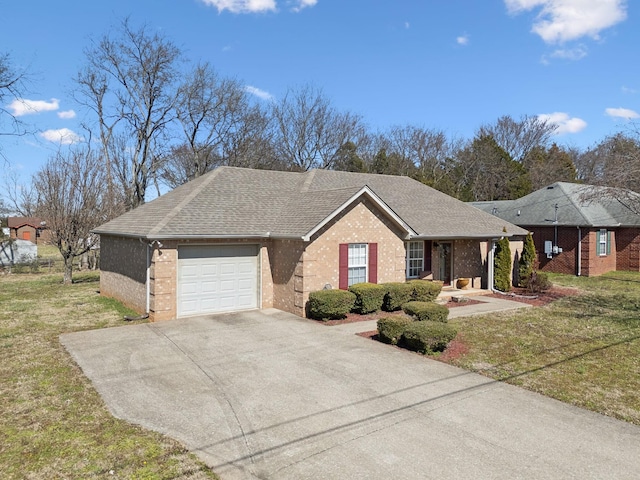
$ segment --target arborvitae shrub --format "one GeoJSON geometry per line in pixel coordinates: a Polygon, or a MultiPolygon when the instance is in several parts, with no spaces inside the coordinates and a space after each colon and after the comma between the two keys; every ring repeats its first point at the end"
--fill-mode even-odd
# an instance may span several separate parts
{"type": "Polygon", "coordinates": [[[536,251],[534,242],[531,233],[529,232],[525,238],[522,254],[519,260],[518,276],[519,286],[523,287],[527,287],[527,283],[531,275],[534,271],[536,258],[536,251]]]}
{"type": "Polygon", "coordinates": [[[509,291],[511,288],[511,253],[508,237],[504,237],[498,241],[496,246],[494,260],[494,285],[497,290],[505,292],[509,291]]]}

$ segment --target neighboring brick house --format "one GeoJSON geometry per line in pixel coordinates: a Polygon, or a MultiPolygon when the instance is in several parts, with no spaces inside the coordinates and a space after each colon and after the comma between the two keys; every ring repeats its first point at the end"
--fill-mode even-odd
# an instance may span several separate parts
{"type": "Polygon", "coordinates": [[[35,244],[39,244],[48,243],[50,240],[50,231],[47,229],[46,222],[38,218],[32,217],[8,217],[7,222],[11,239],[19,239],[29,241],[35,244]]]}
{"type": "Polygon", "coordinates": [[[309,293],[324,288],[347,288],[350,284],[365,281],[381,283],[416,278],[439,279],[451,284],[458,278],[471,278],[473,287],[485,286],[492,273],[492,244],[499,237],[525,235],[526,231],[406,177],[317,170],[301,173],[221,167],[101,226],[93,232],[101,234],[101,294],[117,298],[141,312],[147,311],[153,321],[207,313],[272,307],[304,316],[309,293]]]}
{"type": "MultiPolygon", "coordinates": [[[[474,206],[532,232],[538,256],[538,268],[543,271],[588,276],[596,276],[613,270],[640,271],[640,216],[612,196],[612,192],[595,186],[561,182],[557,182],[516,200],[488,202],[473,202],[474,206]]],[[[635,196],[632,192],[624,191],[624,197],[635,196]]],[[[640,194],[638,200],[640,206],[640,194]]]]}

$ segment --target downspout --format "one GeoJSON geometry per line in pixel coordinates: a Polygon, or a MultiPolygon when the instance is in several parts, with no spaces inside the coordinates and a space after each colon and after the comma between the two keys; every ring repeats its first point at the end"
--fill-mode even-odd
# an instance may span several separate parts
{"type": "Polygon", "coordinates": [[[147,243],[146,256],[146,312],[147,316],[150,312],[150,258],[151,254],[150,253],[153,243],[147,243]]]}
{"type": "Polygon", "coordinates": [[[577,226],[578,235],[577,252],[577,276],[581,276],[581,230],[580,226],[577,226]]]}
{"type": "Polygon", "coordinates": [[[496,247],[495,240],[497,239],[490,239],[490,247],[488,252],[487,261],[487,286],[488,290],[493,291],[495,290],[494,281],[494,265],[495,245],[496,247]]]}

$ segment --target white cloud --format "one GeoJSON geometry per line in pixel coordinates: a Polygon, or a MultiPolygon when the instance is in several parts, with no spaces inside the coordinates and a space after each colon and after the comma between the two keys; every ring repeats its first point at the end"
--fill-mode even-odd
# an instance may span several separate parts
{"type": "Polygon", "coordinates": [[[623,86],[621,88],[622,93],[627,94],[633,94],[637,93],[637,90],[634,89],[629,87],[623,86]]]}
{"type": "Polygon", "coordinates": [[[76,117],[76,112],[73,110],[68,110],[66,111],[62,111],[57,113],[58,117],[62,119],[72,119],[76,117]]]}
{"type": "Polygon", "coordinates": [[[201,0],[206,4],[215,7],[220,12],[227,10],[233,13],[258,13],[276,10],[276,4],[275,0],[201,0]]]}
{"type": "Polygon", "coordinates": [[[468,45],[469,41],[469,35],[467,34],[463,34],[465,35],[459,36],[456,38],[456,42],[460,45],[464,46],[468,45]]]}
{"type": "Polygon", "coordinates": [[[568,49],[558,49],[554,51],[550,54],[550,57],[576,61],[581,59],[587,56],[588,52],[587,48],[582,45],[574,48],[568,49]]]}
{"type": "Polygon", "coordinates": [[[555,112],[548,114],[542,114],[538,115],[538,120],[546,121],[557,125],[558,127],[555,132],[556,134],[575,133],[582,131],[588,125],[585,121],[576,117],[570,117],[569,114],[562,112],[555,112]]]}
{"type": "Polygon", "coordinates": [[[80,136],[71,130],[67,128],[61,128],[63,129],[49,130],[40,133],[40,136],[46,140],[55,143],[59,143],[63,145],[68,145],[78,143],[84,140],[80,136]]]}
{"type": "Polygon", "coordinates": [[[404,25],[405,29],[410,29],[410,22],[406,21],[405,21],[404,25]]]}
{"type": "Polygon", "coordinates": [[[540,8],[540,12],[537,16],[532,28],[533,32],[537,34],[547,43],[559,43],[587,36],[598,39],[601,31],[625,20],[627,16],[626,9],[627,0],[503,0],[510,14],[518,14],[522,12],[540,8]]]}
{"type": "Polygon", "coordinates": [[[606,108],[605,113],[609,116],[616,118],[621,118],[627,120],[638,118],[640,118],[640,114],[639,114],[633,110],[624,108],[606,108]]]}
{"type": "MultiPolygon", "coordinates": [[[[217,9],[219,13],[227,10],[232,13],[262,13],[277,10],[277,4],[276,0],[200,0],[204,3],[217,9]]],[[[305,8],[316,6],[318,0],[285,0],[290,9],[295,12],[299,12],[305,8]]]]}
{"type": "Polygon", "coordinates": [[[310,7],[312,7],[316,5],[318,0],[295,0],[289,3],[293,3],[293,5],[291,9],[296,12],[298,12],[305,8],[310,7]]]}
{"type": "Polygon", "coordinates": [[[265,91],[253,86],[249,85],[245,86],[245,91],[260,98],[260,99],[270,101],[274,99],[273,95],[265,91]]]}
{"type": "Polygon", "coordinates": [[[32,114],[37,114],[46,111],[54,111],[59,109],[59,100],[54,98],[49,101],[39,100],[32,100],[19,98],[13,101],[8,107],[12,112],[13,115],[17,117],[32,114]]]}

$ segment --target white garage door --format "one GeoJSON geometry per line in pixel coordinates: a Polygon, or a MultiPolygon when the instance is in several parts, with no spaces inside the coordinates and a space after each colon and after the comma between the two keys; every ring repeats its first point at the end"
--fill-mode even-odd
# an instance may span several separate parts
{"type": "Polygon", "coordinates": [[[258,247],[254,245],[235,245],[233,246],[184,246],[178,248],[178,316],[184,316],[258,308],[258,247]]]}

